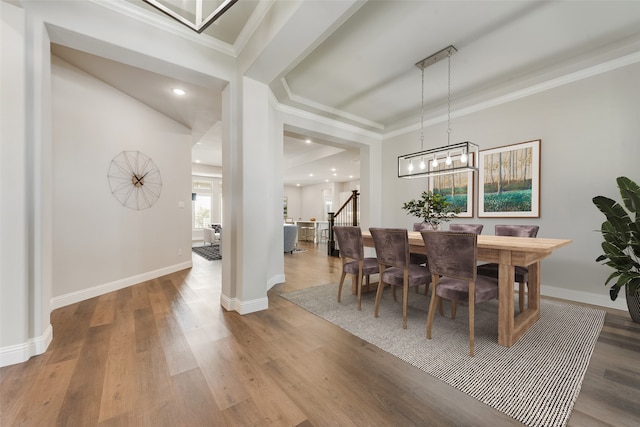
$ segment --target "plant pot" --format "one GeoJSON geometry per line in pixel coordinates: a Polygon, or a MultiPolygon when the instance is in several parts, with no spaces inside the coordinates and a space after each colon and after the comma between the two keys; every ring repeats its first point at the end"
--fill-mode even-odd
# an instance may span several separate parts
{"type": "Polygon", "coordinates": [[[636,292],[632,295],[629,290],[629,286],[625,286],[625,293],[627,304],[628,310],[632,319],[636,323],[640,323],[640,293],[636,292]]]}

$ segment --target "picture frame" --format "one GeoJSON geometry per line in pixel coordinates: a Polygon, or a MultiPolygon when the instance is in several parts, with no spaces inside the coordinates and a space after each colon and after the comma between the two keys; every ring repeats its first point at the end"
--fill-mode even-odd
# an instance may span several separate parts
{"type": "MultiPolygon", "coordinates": [[[[433,176],[429,176],[428,186],[429,190],[435,193],[443,194],[452,205],[460,209],[460,212],[456,216],[460,218],[472,218],[474,215],[474,196],[474,180],[473,171],[465,171],[463,172],[452,173],[433,176]]],[[[429,171],[449,169],[452,166],[446,166],[442,161],[435,169],[429,161],[428,163],[429,171]]],[[[451,156],[454,167],[460,167],[464,166],[460,161],[460,155],[451,156]]],[[[468,161],[470,164],[474,164],[474,153],[470,153],[468,161]]]]}
{"type": "Polygon", "coordinates": [[[479,151],[478,210],[478,217],[485,217],[536,218],[540,218],[540,161],[541,139],[479,151]]]}

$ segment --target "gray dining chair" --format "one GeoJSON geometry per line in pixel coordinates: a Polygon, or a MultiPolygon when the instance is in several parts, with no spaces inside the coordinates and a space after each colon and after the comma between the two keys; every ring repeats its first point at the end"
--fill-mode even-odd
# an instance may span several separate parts
{"type": "Polygon", "coordinates": [[[403,329],[407,329],[407,317],[408,289],[424,284],[428,286],[431,281],[431,275],[428,268],[417,264],[410,264],[408,233],[406,229],[392,228],[369,228],[374,243],[380,274],[374,309],[374,316],[378,317],[379,304],[385,284],[391,286],[394,301],[397,301],[395,289],[399,286],[402,290],[403,329]]]}
{"type": "Polygon", "coordinates": [[[469,232],[467,233],[481,234],[481,233],[483,229],[483,224],[450,224],[449,227],[449,231],[469,232]]]}
{"type": "MultiPolygon", "coordinates": [[[[539,230],[539,226],[533,225],[495,225],[495,236],[505,236],[524,237],[535,238],[539,230]]],[[[525,292],[525,287],[528,287],[528,268],[516,265],[514,273],[515,280],[519,285],[519,290],[518,294],[519,300],[519,312],[524,312],[525,292]]],[[[494,278],[498,278],[499,266],[497,263],[488,263],[477,266],[477,274],[480,275],[494,278]]]]}
{"type": "Polygon", "coordinates": [[[333,229],[339,248],[339,253],[342,260],[342,272],[338,290],[337,302],[341,303],[341,294],[346,274],[350,274],[353,278],[353,282],[356,286],[357,292],[357,308],[361,311],[361,304],[362,284],[364,277],[368,286],[370,282],[370,275],[378,273],[380,268],[376,257],[364,257],[364,248],[362,234],[360,227],[350,226],[334,226],[333,229]]]}
{"type": "Polygon", "coordinates": [[[426,333],[427,339],[432,339],[432,328],[436,307],[441,303],[441,299],[451,300],[451,318],[455,319],[457,302],[469,304],[469,321],[470,355],[474,357],[474,339],[475,305],[484,302],[498,298],[498,279],[477,275],[477,234],[451,231],[421,231],[426,249],[429,266],[432,277],[432,295],[428,315],[426,333]]]}

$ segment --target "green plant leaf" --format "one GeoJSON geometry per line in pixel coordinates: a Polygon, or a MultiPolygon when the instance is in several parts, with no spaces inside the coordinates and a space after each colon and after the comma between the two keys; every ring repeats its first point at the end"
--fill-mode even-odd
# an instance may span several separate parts
{"type": "Polygon", "coordinates": [[[609,198],[602,196],[596,196],[592,200],[595,205],[606,217],[607,221],[603,222],[600,229],[603,240],[601,246],[604,253],[597,257],[596,261],[615,270],[605,280],[605,286],[610,285],[610,296],[612,300],[616,299],[622,287],[626,286],[628,291],[632,293],[640,292],[640,187],[633,181],[625,177],[618,177],[616,181],[623,201],[623,205],[609,198]]]}
{"type": "Polygon", "coordinates": [[[635,182],[628,178],[623,176],[624,177],[618,177],[616,181],[623,201],[626,208],[631,212],[636,213],[640,213],[640,187],[635,182]]]}
{"type": "Polygon", "coordinates": [[[610,297],[612,301],[614,301],[616,300],[619,293],[620,288],[615,286],[613,286],[611,287],[610,292],[610,297]]]}
{"type": "MultiPolygon", "coordinates": [[[[630,218],[622,206],[613,200],[603,196],[595,196],[592,200],[596,206],[607,218],[608,222],[610,222],[614,229],[619,233],[626,236],[630,233],[629,225],[631,222],[630,218]]],[[[628,237],[624,237],[624,240],[628,240],[628,237]]]]}

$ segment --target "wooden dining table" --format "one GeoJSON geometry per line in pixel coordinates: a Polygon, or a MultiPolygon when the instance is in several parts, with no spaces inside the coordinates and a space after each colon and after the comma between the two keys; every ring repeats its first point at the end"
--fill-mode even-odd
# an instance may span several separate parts
{"type": "MultiPolygon", "coordinates": [[[[563,239],[478,235],[478,250],[477,257],[479,261],[499,263],[499,274],[498,343],[503,346],[510,347],[540,318],[540,261],[550,255],[556,250],[571,243],[571,240],[563,239]],[[514,309],[514,290],[515,272],[514,266],[528,267],[528,294],[527,305],[524,311],[516,315],[514,309]]],[[[426,253],[426,249],[420,232],[409,232],[410,251],[417,253],[426,253]]],[[[362,230],[364,245],[368,247],[374,247],[373,240],[369,231],[362,230]]]]}

